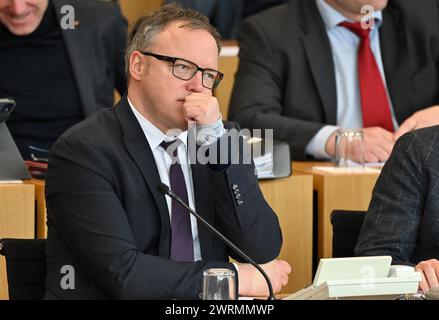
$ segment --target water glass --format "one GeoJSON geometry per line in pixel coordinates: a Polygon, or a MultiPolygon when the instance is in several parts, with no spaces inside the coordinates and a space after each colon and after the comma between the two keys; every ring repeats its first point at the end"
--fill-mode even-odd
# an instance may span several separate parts
{"type": "Polygon", "coordinates": [[[363,131],[359,129],[340,129],[336,131],[335,148],[335,154],[334,161],[336,167],[364,167],[365,163],[364,147],[363,136],[363,131]]]}
{"type": "Polygon", "coordinates": [[[235,271],[228,269],[208,269],[203,272],[203,300],[236,300],[237,296],[236,292],[235,271]]]}

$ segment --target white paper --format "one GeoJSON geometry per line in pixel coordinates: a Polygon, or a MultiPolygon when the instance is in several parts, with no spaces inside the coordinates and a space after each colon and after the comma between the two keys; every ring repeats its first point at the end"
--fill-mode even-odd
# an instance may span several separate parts
{"type": "Polygon", "coordinates": [[[378,173],[378,175],[381,171],[380,169],[365,167],[343,167],[321,166],[313,166],[312,169],[314,170],[321,171],[329,173],[338,174],[367,174],[378,173]]]}
{"type": "Polygon", "coordinates": [[[20,184],[24,182],[21,180],[0,180],[0,184],[20,184]]]}
{"type": "Polygon", "coordinates": [[[227,46],[221,48],[220,57],[233,57],[238,56],[239,51],[239,47],[237,46],[227,46]]]}

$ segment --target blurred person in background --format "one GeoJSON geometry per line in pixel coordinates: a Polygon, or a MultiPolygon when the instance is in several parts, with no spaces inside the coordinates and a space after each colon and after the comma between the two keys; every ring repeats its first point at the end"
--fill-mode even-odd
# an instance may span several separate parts
{"type": "Polygon", "coordinates": [[[165,0],[165,3],[178,3],[186,7],[197,11],[207,16],[212,24],[219,32],[224,39],[236,39],[239,33],[240,24],[242,20],[251,15],[266,9],[272,6],[285,2],[287,0],[165,0]]]}
{"type": "Polygon", "coordinates": [[[47,152],[38,153],[38,149],[49,150],[58,137],[68,128],[82,120],[96,111],[113,106],[115,88],[121,94],[125,94],[126,86],[124,67],[124,52],[127,34],[127,23],[120,11],[118,4],[93,0],[0,0],[0,97],[8,97],[14,99],[17,104],[7,123],[9,129],[24,159],[31,159],[31,152],[47,157],[47,152]],[[69,22],[68,26],[62,22],[69,22]]]}
{"type": "Polygon", "coordinates": [[[293,159],[329,159],[334,155],[335,143],[335,134],[338,128],[363,128],[366,162],[379,162],[387,160],[397,138],[411,130],[439,124],[439,6],[437,0],[406,1],[402,0],[290,0],[285,4],[271,8],[248,18],[242,25],[239,38],[240,60],[230,104],[229,118],[245,128],[274,129],[274,138],[289,143],[293,159]]]}

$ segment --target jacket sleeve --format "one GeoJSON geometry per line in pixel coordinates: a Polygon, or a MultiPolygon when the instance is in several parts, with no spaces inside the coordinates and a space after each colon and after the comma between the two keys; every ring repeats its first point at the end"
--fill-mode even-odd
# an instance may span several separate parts
{"type": "Polygon", "coordinates": [[[425,152],[421,142],[417,140],[413,134],[409,133],[400,138],[395,146],[391,156],[384,166],[374,189],[372,199],[361,230],[355,252],[356,256],[390,255],[393,259],[393,264],[412,264],[410,260],[417,244],[418,232],[424,212],[426,189],[426,176],[423,169],[425,152]]]}
{"type": "MultiPolygon", "coordinates": [[[[214,196],[215,202],[215,208],[218,228],[235,244],[258,263],[265,263],[274,259],[279,255],[282,244],[282,236],[278,218],[266,201],[260,189],[254,164],[251,157],[251,149],[243,148],[243,139],[234,139],[232,135],[239,134],[238,128],[233,128],[217,141],[217,151],[218,159],[227,160],[229,165],[213,166],[209,165],[209,182],[216,191],[214,196]],[[227,150],[227,157],[221,154],[227,150]],[[223,169],[218,172],[218,168],[223,169]]],[[[228,254],[237,261],[244,262],[241,257],[231,250],[228,254]]],[[[226,126],[231,127],[230,122],[226,126]]]]}

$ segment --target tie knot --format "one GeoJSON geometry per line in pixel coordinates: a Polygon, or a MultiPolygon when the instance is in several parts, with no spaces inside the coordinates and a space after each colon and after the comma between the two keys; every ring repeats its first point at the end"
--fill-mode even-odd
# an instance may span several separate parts
{"type": "Polygon", "coordinates": [[[177,157],[177,149],[181,142],[179,139],[178,139],[171,141],[167,141],[163,140],[160,144],[160,145],[170,156],[174,158],[177,157]]]}
{"type": "Polygon", "coordinates": [[[358,37],[363,38],[368,38],[371,30],[371,28],[367,27],[368,28],[363,28],[363,26],[361,22],[348,22],[346,21],[339,24],[339,25],[346,28],[357,35],[358,37]]]}

